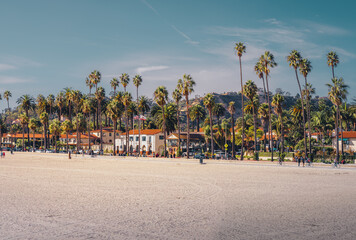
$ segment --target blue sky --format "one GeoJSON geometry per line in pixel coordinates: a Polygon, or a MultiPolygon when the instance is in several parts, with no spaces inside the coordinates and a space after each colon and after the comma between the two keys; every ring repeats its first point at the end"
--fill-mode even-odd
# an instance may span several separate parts
{"type": "MultiPolygon", "coordinates": [[[[293,70],[289,68],[286,57],[293,48],[299,50],[303,56],[311,60],[313,67],[309,80],[317,90],[317,95],[324,96],[328,93],[325,84],[331,80],[331,70],[326,63],[326,53],[332,50],[339,54],[340,63],[335,72],[338,77],[343,77],[350,88],[349,100],[355,97],[356,84],[354,63],[356,59],[355,34],[356,19],[353,15],[356,4],[351,1],[297,1],[239,1],[235,0],[215,1],[182,0],[178,1],[150,0],[100,1],[89,0],[63,1],[9,1],[1,1],[0,10],[0,91],[9,90],[14,94],[9,105],[14,105],[17,98],[22,94],[29,93],[35,97],[40,93],[47,95],[51,93],[55,94],[64,87],[70,87],[86,92],[85,79],[92,70],[97,69],[102,73],[102,85],[110,93],[109,80],[125,72],[132,76],[140,73],[144,79],[140,92],[150,97],[157,86],[165,84],[170,92],[175,88],[177,81],[184,73],[191,74],[197,83],[194,93],[202,95],[209,92],[240,91],[239,80],[238,61],[233,49],[235,42],[244,42],[248,48],[243,58],[243,68],[244,80],[252,79],[262,88],[262,83],[253,71],[253,67],[260,55],[266,50],[272,51],[279,66],[271,70],[270,89],[279,87],[293,95],[297,93],[297,86],[293,70]]],[[[5,107],[4,100],[0,106],[5,107]]]]}

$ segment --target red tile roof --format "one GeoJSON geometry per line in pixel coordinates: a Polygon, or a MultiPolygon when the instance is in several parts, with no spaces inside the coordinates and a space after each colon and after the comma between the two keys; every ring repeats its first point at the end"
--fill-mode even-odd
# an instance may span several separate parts
{"type": "MultiPolygon", "coordinates": [[[[160,129],[144,129],[140,131],[141,135],[154,135],[162,132],[162,130],[160,129]]],[[[130,136],[131,135],[135,134],[136,135],[137,133],[137,136],[139,132],[136,128],[134,131],[132,130],[129,131],[130,136]]],[[[127,133],[122,133],[122,135],[124,135],[127,133]]]]}
{"type": "MultiPolygon", "coordinates": [[[[356,138],[356,131],[344,131],[343,134],[343,138],[356,138]]],[[[339,131],[339,136],[341,139],[341,134],[339,131]]]]}

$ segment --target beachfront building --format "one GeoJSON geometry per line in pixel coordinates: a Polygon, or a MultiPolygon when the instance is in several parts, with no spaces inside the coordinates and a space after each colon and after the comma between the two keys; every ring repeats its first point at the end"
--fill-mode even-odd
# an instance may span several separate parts
{"type": "MultiPolygon", "coordinates": [[[[114,131],[113,128],[103,128],[102,131],[103,150],[105,152],[113,152],[114,135],[114,131]]],[[[91,133],[100,139],[100,135],[101,133],[100,129],[96,130],[91,131],[91,133]]],[[[95,145],[91,148],[94,150],[100,150],[100,142],[99,140],[98,144],[95,145]]],[[[118,137],[123,133],[120,131],[116,130],[116,139],[120,138],[118,137]]]]}
{"type": "MultiPolygon", "coordinates": [[[[129,131],[129,153],[134,154],[140,151],[141,154],[150,155],[161,154],[164,149],[164,135],[160,129],[145,129],[141,130],[141,148],[139,151],[139,138],[138,131],[136,128],[134,131],[132,130],[129,131]]],[[[125,153],[126,145],[126,133],[122,133],[116,140],[116,151],[121,154],[125,153]]]]}
{"type": "MultiPolygon", "coordinates": [[[[343,133],[342,140],[344,143],[344,150],[347,151],[356,152],[356,131],[344,131],[343,133]]],[[[332,145],[335,150],[336,148],[336,142],[335,131],[332,136],[332,145]]],[[[341,141],[339,141],[339,149],[341,149],[341,141]]],[[[339,131],[339,140],[341,140],[341,134],[339,131]]]]}
{"type": "MultiPolygon", "coordinates": [[[[200,153],[202,148],[205,153],[206,144],[205,143],[205,137],[203,132],[193,132],[189,134],[190,138],[189,148],[189,152],[193,153],[200,153]]],[[[167,138],[167,150],[170,155],[175,155],[177,156],[178,147],[178,143],[179,137],[178,133],[171,133],[167,138]]],[[[187,132],[181,132],[180,135],[182,152],[187,152],[187,132]]]]}
{"type": "MultiPolygon", "coordinates": [[[[88,134],[82,134],[80,133],[79,137],[80,145],[80,149],[88,150],[89,148],[89,139],[88,134]]],[[[68,135],[68,145],[71,147],[69,148],[75,149],[77,145],[77,137],[76,133],[74,133],[68,135]]],[[[100,142],[100,138],[93,134],[91,134],[90,137],[90,145],[93,149],[93,146],[98,145],[100,142]]],[[[62,146],[65,148],[67,143],[67,138],[66,134],[61,134],[59,140],[62,146]]]]}
{"type": "MultiPolygon", "coordinates": [[[[21,133],[5,133],[2,135],[1,144],[2,142],[2,147],[11,147],[9,148],[15,147],[18,140],[21,140],[21,142],[23,138],[23,134],[21,133]]],[[[27,146],[31,147],[33,146],[31,142],[33,141],[33,137],[35,138],[36,146],[43,146],[44,142],[44,136],[45,135],[36,133],[34,137],[32,132],[31,134],[30,132],[30,144],[27,146]]],[[[25,132],[24,137],[25,143],[27,140],[27,132],[26,134],[25,132]]],[[[50,140],[52,137],[52,136],[50,133],[49,136],[50,140]]]]}

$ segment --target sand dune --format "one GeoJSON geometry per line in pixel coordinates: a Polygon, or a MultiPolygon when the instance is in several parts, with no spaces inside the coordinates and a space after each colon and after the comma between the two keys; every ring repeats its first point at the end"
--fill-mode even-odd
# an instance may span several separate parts
{"type": "Polygon", "coordinates": [[[0,160],[0,239],[356,239],[356,169],[352,168],[345,169],[317,168],[299,168],[292,166],[284,166],[256,164],[213,162],[200,166],[196,160],[127,159],[110,157],[86,158],[79,156],[68,160],[65,155],[23,153],[17,153],[0,160]]]}

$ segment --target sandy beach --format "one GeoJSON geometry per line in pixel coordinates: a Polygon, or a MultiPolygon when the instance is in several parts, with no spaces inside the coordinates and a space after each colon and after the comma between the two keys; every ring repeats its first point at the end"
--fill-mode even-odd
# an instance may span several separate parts
{"type": "Polygon", "coordinates": [[[0,160],[0,239],[356,239],[356,168],[333,169],[329,167],[299,168],[295,166],[277,166],[277,164],[250,164],[242,162],[209,162],[203,165],[198,164],[198,160],[182,160],[146,159],[103,157],[92,158],[79,156],[69,160],[65,155],[25,153],[16,153],[0,160]]]}

